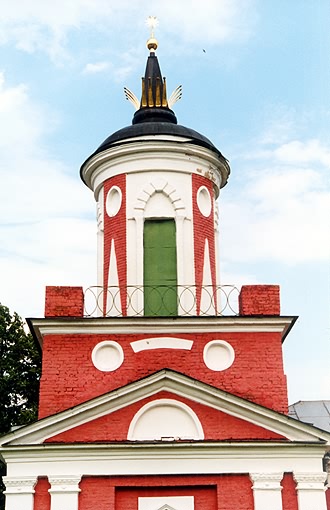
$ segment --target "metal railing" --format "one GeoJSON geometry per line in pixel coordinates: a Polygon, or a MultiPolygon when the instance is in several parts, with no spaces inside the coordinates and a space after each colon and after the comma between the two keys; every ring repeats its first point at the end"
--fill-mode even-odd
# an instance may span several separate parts
{"type": "Polygon", "coordinates": [[[239,289],[233,285],[207,286],[181,285],[177,286],[153,285],[130,285],[126,287],[113,286],[109,287],[92,286],[85,290],[85,306],[84,315],[88,317],[99,316],[108,316],[115,317],[126,316],[130,317],[145,316],[207,316],[238,315],[238,301],[239,289]]]}

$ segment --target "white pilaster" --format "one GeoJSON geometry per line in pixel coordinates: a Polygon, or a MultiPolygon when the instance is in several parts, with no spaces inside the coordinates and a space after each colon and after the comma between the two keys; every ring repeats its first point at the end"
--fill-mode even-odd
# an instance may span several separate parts
{"type": "Polygon", "coordinates": [[[3,481],[6,487],[5,493],[6,497],[6,510],[33,510],[34,504],[34,488],[37,482],[37,477],[20,477],[4,476],[3,481]]]}
{"type": "Polygon", "coordinates": [[[51,510],[78,510],[78,496],[80,491],[79,484],[82,476],[68,475],[64,475],[62,476],[49,476],[48,478],[51,485],[49,492],[51,495],[51,510]]]}
{"type": "Polygon", "coordinates": [[[307,473],[298,472],[294,472],[294,478],[297,483],[298,505],[299,510],[327,510],[325,491],[325,486],[326,474],[322,472],[318,473],[312,472],[307,473]]]}
{"type": "Polygon", "coordinates": [[[254,510],[282,510],[282,499],[281,494],[282,488],[280,483],[283,477],[283,472],[269,473],[250,473],[250,477],[253,483],[252,490],[253,488],[254,504],[254,510]]]}

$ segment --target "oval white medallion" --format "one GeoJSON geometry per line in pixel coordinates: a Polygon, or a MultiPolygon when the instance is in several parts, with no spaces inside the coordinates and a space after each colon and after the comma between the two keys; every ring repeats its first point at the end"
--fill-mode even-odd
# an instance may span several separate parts
{"type": "Polygon", "coordinates": [[[231,366],[234,361],[235,355],[234,349],[228,342],[221,340],[213,340],[205,345],[203,353],[203,356],[205,364],[210,370],[216,371],[220,371],[225,370],[231,366]]]}
{"type": "Polygon", "coordinates": [[[94,365],[98,370],[107,372],[109,371],[113,371],[120,367],[124,359],[124,355],[123,350],[119,343],[110,340],[101,342],[95,346],[92,352],[92,361],[94,365]]]}
{"type": "Polygon", "coordinates": [[[197,204],[200,211],[203,215],[203,216],[207,217],[210,215],[212,207],[212,202],[210,194],[208,190],[205,186],[201,186],[198,190],[196,200],[197,198],[197,204]]]}
{"type": "Polygon", "coordinates": [[[113,217],[116,216],[120,209],[122,202],[122,194],[121,189],[117,186],[112,186],[107,195],[106,202],[106,211],[109,217],[113,217]]]}

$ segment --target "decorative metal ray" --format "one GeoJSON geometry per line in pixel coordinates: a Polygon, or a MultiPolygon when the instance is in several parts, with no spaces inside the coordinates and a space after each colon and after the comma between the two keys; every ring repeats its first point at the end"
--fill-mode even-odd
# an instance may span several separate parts
{"type": "Polygon", "coordinates": [[[171,110],[172,107],[177,101],[181,99],[182,95],[182,85],[179,85],[172,93],[168,101],[168,105],[171,110]]]}
{"type": "Polygon", "coordinates": [[[136,110],[138,110],[140,107],[140,102],[135,94],[126,87],[124,87],[124,92],[126,99],[130,101],[133,105],[136,110]]]}

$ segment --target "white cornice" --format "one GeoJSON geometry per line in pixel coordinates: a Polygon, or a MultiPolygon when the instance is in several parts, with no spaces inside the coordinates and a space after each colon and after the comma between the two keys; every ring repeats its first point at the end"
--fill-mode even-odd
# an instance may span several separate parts
{"type": "Polygon", "coordinates": [[[310,442],[323,441],[330,445],[330,433],[323,431],[294,419],[211,386],[179,373],[168,370],[162,370],[145,378],[81,404],[73,408],[43,419],[35,423],[16,430],[0,438],[0,445],[40,444],[50,437],[116,411],[147,397],[156,394],[160,391],[168,391],[176,395],[184,397],[272,431],[283,436],[291,441],[299,441],[310,442]]]}
{"type": "Polygon", "coordinates": [[[167,475],[180,474],[185,475],[196,474],[243,473],[255,472],[294,471],[319,472],[321,460],[324,453],[324,445],[303,445],[294,443],[282,444],[278,442],[229,442],[197,443],[135,444],[116,444],[50,445],[51,444],[7,447],[2,449],[3,457],[6,461],[9,475],[13,472],[17,476],[28,475],[49,476],[72,475],[86,473],[91,476],[104,475],[146,475],[150,474],[167,475]]]}
{"type": "Polygon", "coordinates": [[[204,147],[190,143],[180,138],[174,141],[155,135],[153,139],[140,137],[127,143],[114,146],[91,157],[83,166],[83,180],[97,195],[99,187],[104,180],[121,173],[132,173],[146,171],[170,171],[203,174],[212,180],[218,189],[226,182],[229,171],[224,159],[222,159],[213,151],[204,147]]]}
{"type": "Polygon", "coordinates": [[[33,331],[42,346],[42,339],[44,335],[77,334],[108,334],[112,335],[145,334],[164,334],[168,335],[169,331],[173,334],[195,333],[214,333],[267,332],[278,332],[285,336],[296,320],[295,316],[260,316],[256,317],[228,316],[226,317],[186,317],[164,318],[157,317],[147,318],[143,317],[119,318],[113,318],[109,317],[103,318],[36,318],[28,319],[28,323],[32,326],[33,331]]]}

